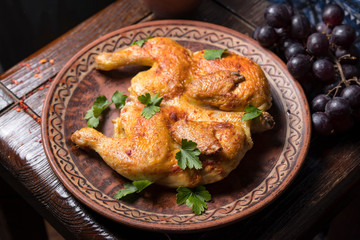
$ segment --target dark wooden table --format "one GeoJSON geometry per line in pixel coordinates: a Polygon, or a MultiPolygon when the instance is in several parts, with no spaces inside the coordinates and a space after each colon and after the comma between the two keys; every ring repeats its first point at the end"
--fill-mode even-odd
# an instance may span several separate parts
{"type": "MultiPolygon", "coordinates": [[[[0,172],[2,178],[63,236],[69,239],[139,239],[144,236],[148,239],[289,239],[308,238],[321,229],[349,200],[360,178],[360,146],[359,127],[348,133],[323,139],[313,136],[307,158],[300,172],[286,191],[277,199],[260,212],[242,221],[215,231],[201,232],[189,235],[173,235],[149,232],[131,228],[113,222],[99,215],[82,204],[67,191],[54,174],[47,160],[42,146],[39,121],[46,92],[52,80],[68,60],[83,47],[104,34],[132,24],[156,19],[153,13],[139,0],[119,0],[77,26],[70,31],[22,61],[0,76],[0,145],[1,151],[0,172]],[[53,63],[48,62],[41,64],[41,59],[54,59],[53,63]]],[[[264,23],[263,12],[269,3],[263,0],[249,1],[221,0],[204,0],[191,19],[214,23],[251,35],[256,26],[264,23]]],[[[28,215],[25,223],[35,221],[35,215],[28,215]]],[[[18,232],[25,228],[18,226],[18,232]]]]}

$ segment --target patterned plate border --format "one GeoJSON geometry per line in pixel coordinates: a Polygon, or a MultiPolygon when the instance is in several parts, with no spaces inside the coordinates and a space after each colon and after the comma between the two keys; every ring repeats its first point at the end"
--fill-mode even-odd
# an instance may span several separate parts
{"type": "Polygon", "coordinates": [[[199,223],[202,229],[217,227],[243,218],[255,212],[277,197],[294,177],[298,171],[307,153],[310,137],[310,114],[304,93],[299,85],[286,70],[286,66],[272,53],[263,49],[252,39],[240,33],[224,27],[207,23],[192,21],[167,20],[144,23],[124,28],[106,35],[92,43],[69,61],[57,76],[49,91],[44,105],[42,123],[42,133],[44,148],[50,164],[61,181],[74,195],[90,207],[113,220],[133,226],[153,230],[174,231],[199,230],[199,223]],[[144,38],[150,35],[169,37],[177,41],[195,41],[215,46],[219,48],[226,48],[236,53],[249,57],[261,66],[268,78],[273,89],[281,99],[286,117],[286,141],[278,160],[267,178],[245,196],[217,209],[208,209],[205,214],[198,216],[191,214],[176,215],[155,213],[133,208],[120,201],[116,201],[99,190],[81,174],[74,163],[64,137],[64,122],[66,107],[77,85],[94,67],[94,56],[104,51],[111,52],[129,45],[135,40],[144,38]]]}

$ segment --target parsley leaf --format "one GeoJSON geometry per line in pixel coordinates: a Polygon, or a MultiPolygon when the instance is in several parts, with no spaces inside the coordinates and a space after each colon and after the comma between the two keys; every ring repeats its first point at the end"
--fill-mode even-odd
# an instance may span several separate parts
{"type": "Polygon", "coordinates": [[[131,183],[125,183],[124,186],[124,188],[117,192],[116,194],[112,197],[116,199],[120,199],[130,194],[134,193],[138,190],[136,186],[135,186],[131,183]]]}
{"type": "Polygon", "coordinates": [[[245,113],[242,117],[241,119],[242,121],[246,121],[252,119],[253,119],[260,116],[262,112],[263,111],[255,107],[250,104],[250,105],[245,108],[245,113]]]}
{"type": "Polygon", "coordinates": [[[137,188],[137,191],[135,192],[139,193],[147,187],[151,185],[152,183],[151,181],[147,180],[140,180],[136,181],[133,181],[133,185],[137,188]]]}
{"type": "Polygon", "coordinates": [[[191,207],[193,212],[197,215],[201,214],[208,208],[206,203],[205,202],[205,201],[209,201],[211,200],[211,196],[204,186],[198,186],[194,188],[189,188],[181,186],[177,188],[176,201],[176,203],[180,205],[184,203],[189,207],[191,207]]]}
{"type": "Polygon", "coordinates": [[[146,93],[146,94],[139,96],[138,95],[138,99],[142,104],[149,105],[147,104],[151,103],[151,98],[150,93],[146,93]]]}
{"type": "Polygon", "coordinates": [[[100,95],[102,96],[97,97],[93,104],[92,110],[93,108],[93,113],[94,117],[98,118],[101,114],[111,103],[109,103],[107,99],[104,95],[100,95]]]}
{"type": "Polygon", "coordinates": [[[97,97],[93,104],[93,105],[90,110],[88,110],[84,118],[87,120],[87,126],[89,127],[96,128],[99,124],[99,120],[101,113],[112,103],[109,103],[107,99],[104,95],[100,95],[102,96],[97,97]]]}
{"type": "Polygon", "coordinates": [[[197,144],[194,142],[190,140],[184,139],[182,139],[180,151],[176,153],[175,157],[178,161],[178,165],[179,165],[181,169],[185,169],[187,167],[191,169],[191,168],[200,169],[202,168],[202,164],[199,158],[200,153],[201,153],[199,149],[197,149],[197,144]]]}
{"type": "Polygon", "coordinates": [[[228,50],[226,49],[206,49],[204,52],[204,58],[208,60],[212,60],[214,59],[221,58],[223,53],[228,50]]]}
{"type": "Polygon", "coordinates": [[[144,39],[138,40],[133,41],[130,46],[132,46],[136,44],[137,45],[140,47],[142,47],[145,42],[150,39],[154,37],[152,36],[148,36],[148,37],[144,39]]]}
{"type": "Polygon", "coordinates": [[[127,96],[122,92],[117,91],[113,94],[112,99],[112,101],[115,105],[116,108],[120,109],[124,107],[126,99],[127,99],[127,96]]]}
{"type": "Polygon", "coordinates": [[[124,188],[119,191],[116,193],[115,194],[113,198],[118,199],[120,199],[130,194],[137,193],[139,193],[147,187],[152,184],[152,182],[148,180],[140,180],[138,181],[134,181],[131,183],[126,183],[124,184],[124,188]]]}
{"type": "Polygon", "coordinates": [[[116,108],[117,108],[121,109],[125,104],[125,102],[126,98],[128,97],[121,92],[117,91],[113,94],[112,99],[111,103],[107,100],[106,96],[102,95],[96,98],[90,110],[88,110],[84,118],[87,122],[87,126],[92,128],[96,128],[99,125],[101,113],[113,103],[115,104],[116,108]]]}
{"type": "Polygon", "coordinates": [[[152,99],[149,93],[146,93],[146,94],[139,96],[138,99],[142,104],[146,105],[143,109],[141,113],[141,115],[147,119],[149,119],[153,116],[158,112],[160,112],[160,106],[161,102],[163,99],[163,97],[159,97],[158,98],[159,94],[158,92],[152,99]]]}
{"type": "Polygon", "coordinates": [[[99,117],[96,117],[94,116],[93,107],[89,110],[88,110],[84,118],[85,118],[86,121],[87,119],[87,126],[89,127],[96,128],[99,124],[99,117]]]}

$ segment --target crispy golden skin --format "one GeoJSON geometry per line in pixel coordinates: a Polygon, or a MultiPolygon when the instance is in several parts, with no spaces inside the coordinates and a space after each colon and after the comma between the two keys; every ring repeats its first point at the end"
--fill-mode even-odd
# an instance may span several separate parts
{"type": "Polygon", "coordinates": [[[134,45],[114,53],[103,53],[96,57],[96,63],[99,70],[110,70],[120,66],[133,64],[150,66],[150,69],[139,73],[132,79],[131,86],[129,90],[131,94],[119,117],[113,120],[115,127],[114,137],[110,138],[91,128],[84,128],[77,131],[72,135],[71,139],[78,147],[89,147],[95,150],[109,166],[126,178],[133,180],[140,180],[147,179],[162,185],[170,187],[186,186],[191,187],[215,182],[221,180],[237,167],[240,161],[253,144],[250,133],[264,131],[272,128],[274,124],[272,117],[265,111],[271,107],[271,99],[270,87],[264,74],[259,66],[247,58],[231,53],[225,53],[221,59],[207,60],[203,58],[203,51],[194,53],[168,38],[157,37],[150,39],[141,47],[134,45]],[[202,169],[180,169],[174,156],[179,150],[182,139],[187,139],[196,142],[201,153],[202,169]],[[141,116],[141,111],[144,106],[136,98],[148,92],[153,96],[157,93],[164,97],[161,106],[161,111],[148,120],[141,116]],[[264,111],[258,120],[241,121],[245,107],[250,104],[264,111]]]}
{"type": "Polygon", "coordinates": [[[199,51],[194,54],[193,58],[194,62],[192,68],[193,78],[186,90],[185,95],[192,99],[195,104],[202,105],[210,105],[226,111],[244,111],[244,108],[250,104],[257,107],[262,110],[266,110],[270,108],[271,104],[271,97],[269,85],[263,72],[259,66],[249,59],[233,53],[225,53],[222,59],[206,60],[203,56],[205,51],[199,51]]]}

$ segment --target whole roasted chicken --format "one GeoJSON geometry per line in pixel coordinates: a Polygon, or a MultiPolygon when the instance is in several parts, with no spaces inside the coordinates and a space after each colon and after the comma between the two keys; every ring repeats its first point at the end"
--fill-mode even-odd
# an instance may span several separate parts
{"type": "Polygon", "coordinates": [[[109,166],[123,176],[131,180],[147,180],[170,187],[184,186],[189,187],[211,183],[221,180],[237,167],[244,155],[253,145],[251,134],[255,132],[261,132],[272,128],[274,124],[273,118],[265,111],[270,108],[272,99],[269,84],[261,68],[248,58],[226,51],[221,58],[209,60],[204,58],[204,51],[192,52],[171,39],[162,37],[156,37],[146,41],[142,46],[134,45],[113,53],[102,53],[96,57],[96,69],[108,71],[124,65],[140,65],[151,66],[148,70],[140,72],[131,80],[130,95],[119,117],[113,120],[115,127],[114,137],[108,137],[93,128],[85,127],[73,133],[71,139],[77,146],[90,148],[95,150],[109,166]],[[201,169],[180,168],[175,157],[180,148],[183,139],[191,140],[196,143],[200,153],[201,169]],[[160,111],[147,120],[141,114],[144,105],[139,102],[138,97],[148,92],[152,96],[158,94],[163,97],[160,107],[160,111]],[[261,116],[247,121],[241,121],[245,108],[250,105],[262,110],[261,116]]]}

